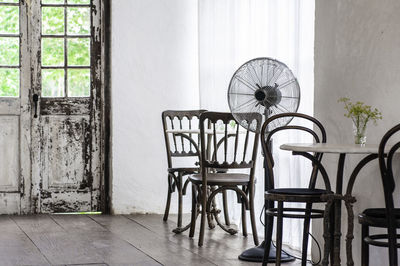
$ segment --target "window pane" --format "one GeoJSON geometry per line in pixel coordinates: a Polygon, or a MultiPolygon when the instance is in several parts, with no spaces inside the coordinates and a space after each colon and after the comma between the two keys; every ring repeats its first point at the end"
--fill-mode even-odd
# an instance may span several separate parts
{"type": "Polygon", "coordinates": [[[68,4],[90,4],[90,0],[67,0],[68,4]]]}
{"type": "Polygon", "coordinates": [[[69,69],[68,72],[68,96],[73,97],[89,97],[90,95],[90,69],[69,69]]]}
{"type": "Polygon", "coordinates": [[[17,97],[19,96],[19,86],[20,82],[19,73],[19,69],[15,69],[15,68],[11,69],[5,68],[0,68],[0,96],[17,97]]]}
{"type": "Polygon", "coordinates": [[[19,0],[3,0],[1,1],[0,2],[3,3],[19,3],[19,0]]]}
{"type": "Polygon", "coordinates": [[[42,4],[63,4],[65,3],[64,0],[42,0],[42,4]]]}
{"type": "Polygon", "coordinates": [[[0,34],[18,34],[19,32],[19,7],[17,6],[0,6],[0,34]]]}
{"type": "Polygon", "coordinates": [[[62,69],[42,69],[42,96],[47,97],[60,97],[64,96],[64,70],[62,69]]]}
{"type": "Polygon", "coordinates": [[[42,65],[45,66],[63,66],[64,64],[64,39],[62,38],[42,38],[42,65]]]}
{"type": "Polygon", "coordinates": [[[67,30],[68,34],[75,35],[88,35],[90,32],[90,9],[88,8],[83,7],[73,8],[72,7],[67,9],[67,30]]]}
{"type": "Polygon", "coordinates": [[[16,38],[0,37],[0,65],[4,65],[17,66],[19,65],[19,39],[17,36],[16,38]]]}
{"type": "Polygon", "coordinates": [[[90,39],[88,38],[76,38],[72,39],[68,39],[68,65],[71,66],[89,66],[90,64],[90,39]]]}
{"type": "Polygon", "coordinates": [[[42,34],[52,34],[63,35],[64,33],[64,8],[62,7],[42,7],[42,34]]]}

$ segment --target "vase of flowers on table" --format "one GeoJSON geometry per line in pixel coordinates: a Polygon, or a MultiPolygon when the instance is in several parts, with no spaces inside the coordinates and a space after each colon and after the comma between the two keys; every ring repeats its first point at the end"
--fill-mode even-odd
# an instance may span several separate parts
{"type": "Polygon", "coordinates": [[[352,119],[353,124],[353,128],[354,138],[355,144],[365,145],[366,141],[366,130],[368,122],[372,121],[376,126],[377,120],[382,119],[382,115],[380,111],[376,108],[373,109],[371,106],[367,105],[360,101],[355,102],[357,103],[352,103],[349,98],[343,97],[338,100],[338,102],[343,102],[345,106],[344,107],[347,112],[343,115],[352,119]]]}

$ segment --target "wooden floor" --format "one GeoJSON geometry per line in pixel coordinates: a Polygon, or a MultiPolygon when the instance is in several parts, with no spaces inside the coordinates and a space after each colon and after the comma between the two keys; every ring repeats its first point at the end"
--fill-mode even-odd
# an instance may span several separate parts
{"type": "MultiPolygon", "coordinates": [[[[203,265],[260,265],[256,263],[248,263],[237,260],[237,256],[245,249],[253,246],[252,237],[232,236],[219,229],[207,230],[205,240],[205,244],[201,249],[197,245],[197,238],[189,239],[187,232],[177,236],[171,232],[175,225],[173,219],[164,224],[160,215],[132,215],[126,216],[88,215],[38,215],[34,216],[0,216],[0,265],[139,265],[203,265]]],[[[299,262],[283,265],[299,265],[299,262]]]]}

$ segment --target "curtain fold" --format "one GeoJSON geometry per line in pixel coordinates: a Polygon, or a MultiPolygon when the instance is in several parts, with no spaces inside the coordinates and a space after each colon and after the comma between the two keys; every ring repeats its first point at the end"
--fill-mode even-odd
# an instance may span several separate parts
{"type": "MultiPolygon", "coordinates": [[[[235,70],[248,60],[258,57],[272,57],[286,64],[293,72],[299,81],[301,93],[299,112],[313,115],[314,77],[313,73],[314,35],[314,0],[199,0],[199,82],[200,108],[216,111],[229,111],[227,96],[227,92],[230,80],[235,70]]],[[[312,141],[311,137],[298,135],[291,133],[285,133],[274,140],[274,156],[276,161],[275,172],[278,187],[307,187],[311,167],[308,162],[295,157],[287,152],[280,151],[278,143],[289,142],[308,142],[312,141]]],[[[295,248],[301,248],[302,226],[302,220],[285,219],[284,242],[295,248]]],[[[260,151],[258,159],[256,175],[257,179],[255,201],[256,213],[261,214],[264,200],[263,195],[264,179],[262,155],[260,151]]],[[[230,217],[240,226],[241,213],[239,205],[230,204],[230,217]]],[[[263,237],[263,227],[258,220],[258,227],[259,235],[263,237]]],[[[234,195],[229,195],[233,198],[230,202],[234,202],[234,195]]]]}

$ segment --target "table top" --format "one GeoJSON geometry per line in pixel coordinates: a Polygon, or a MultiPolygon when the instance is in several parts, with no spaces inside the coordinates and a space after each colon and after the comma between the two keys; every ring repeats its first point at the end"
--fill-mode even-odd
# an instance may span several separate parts
{"type": "Polygon", "coordinates": [[[280,146],[280,149],[284,150],[302,152],[313,152],[330,153],[334,153],[339,154],[337,153],[356,154],[373,154],[378,153],[379,144],[367,144],[363,145],[357,144],[343,144],[321,143],[288,143],[280,146]]]}

